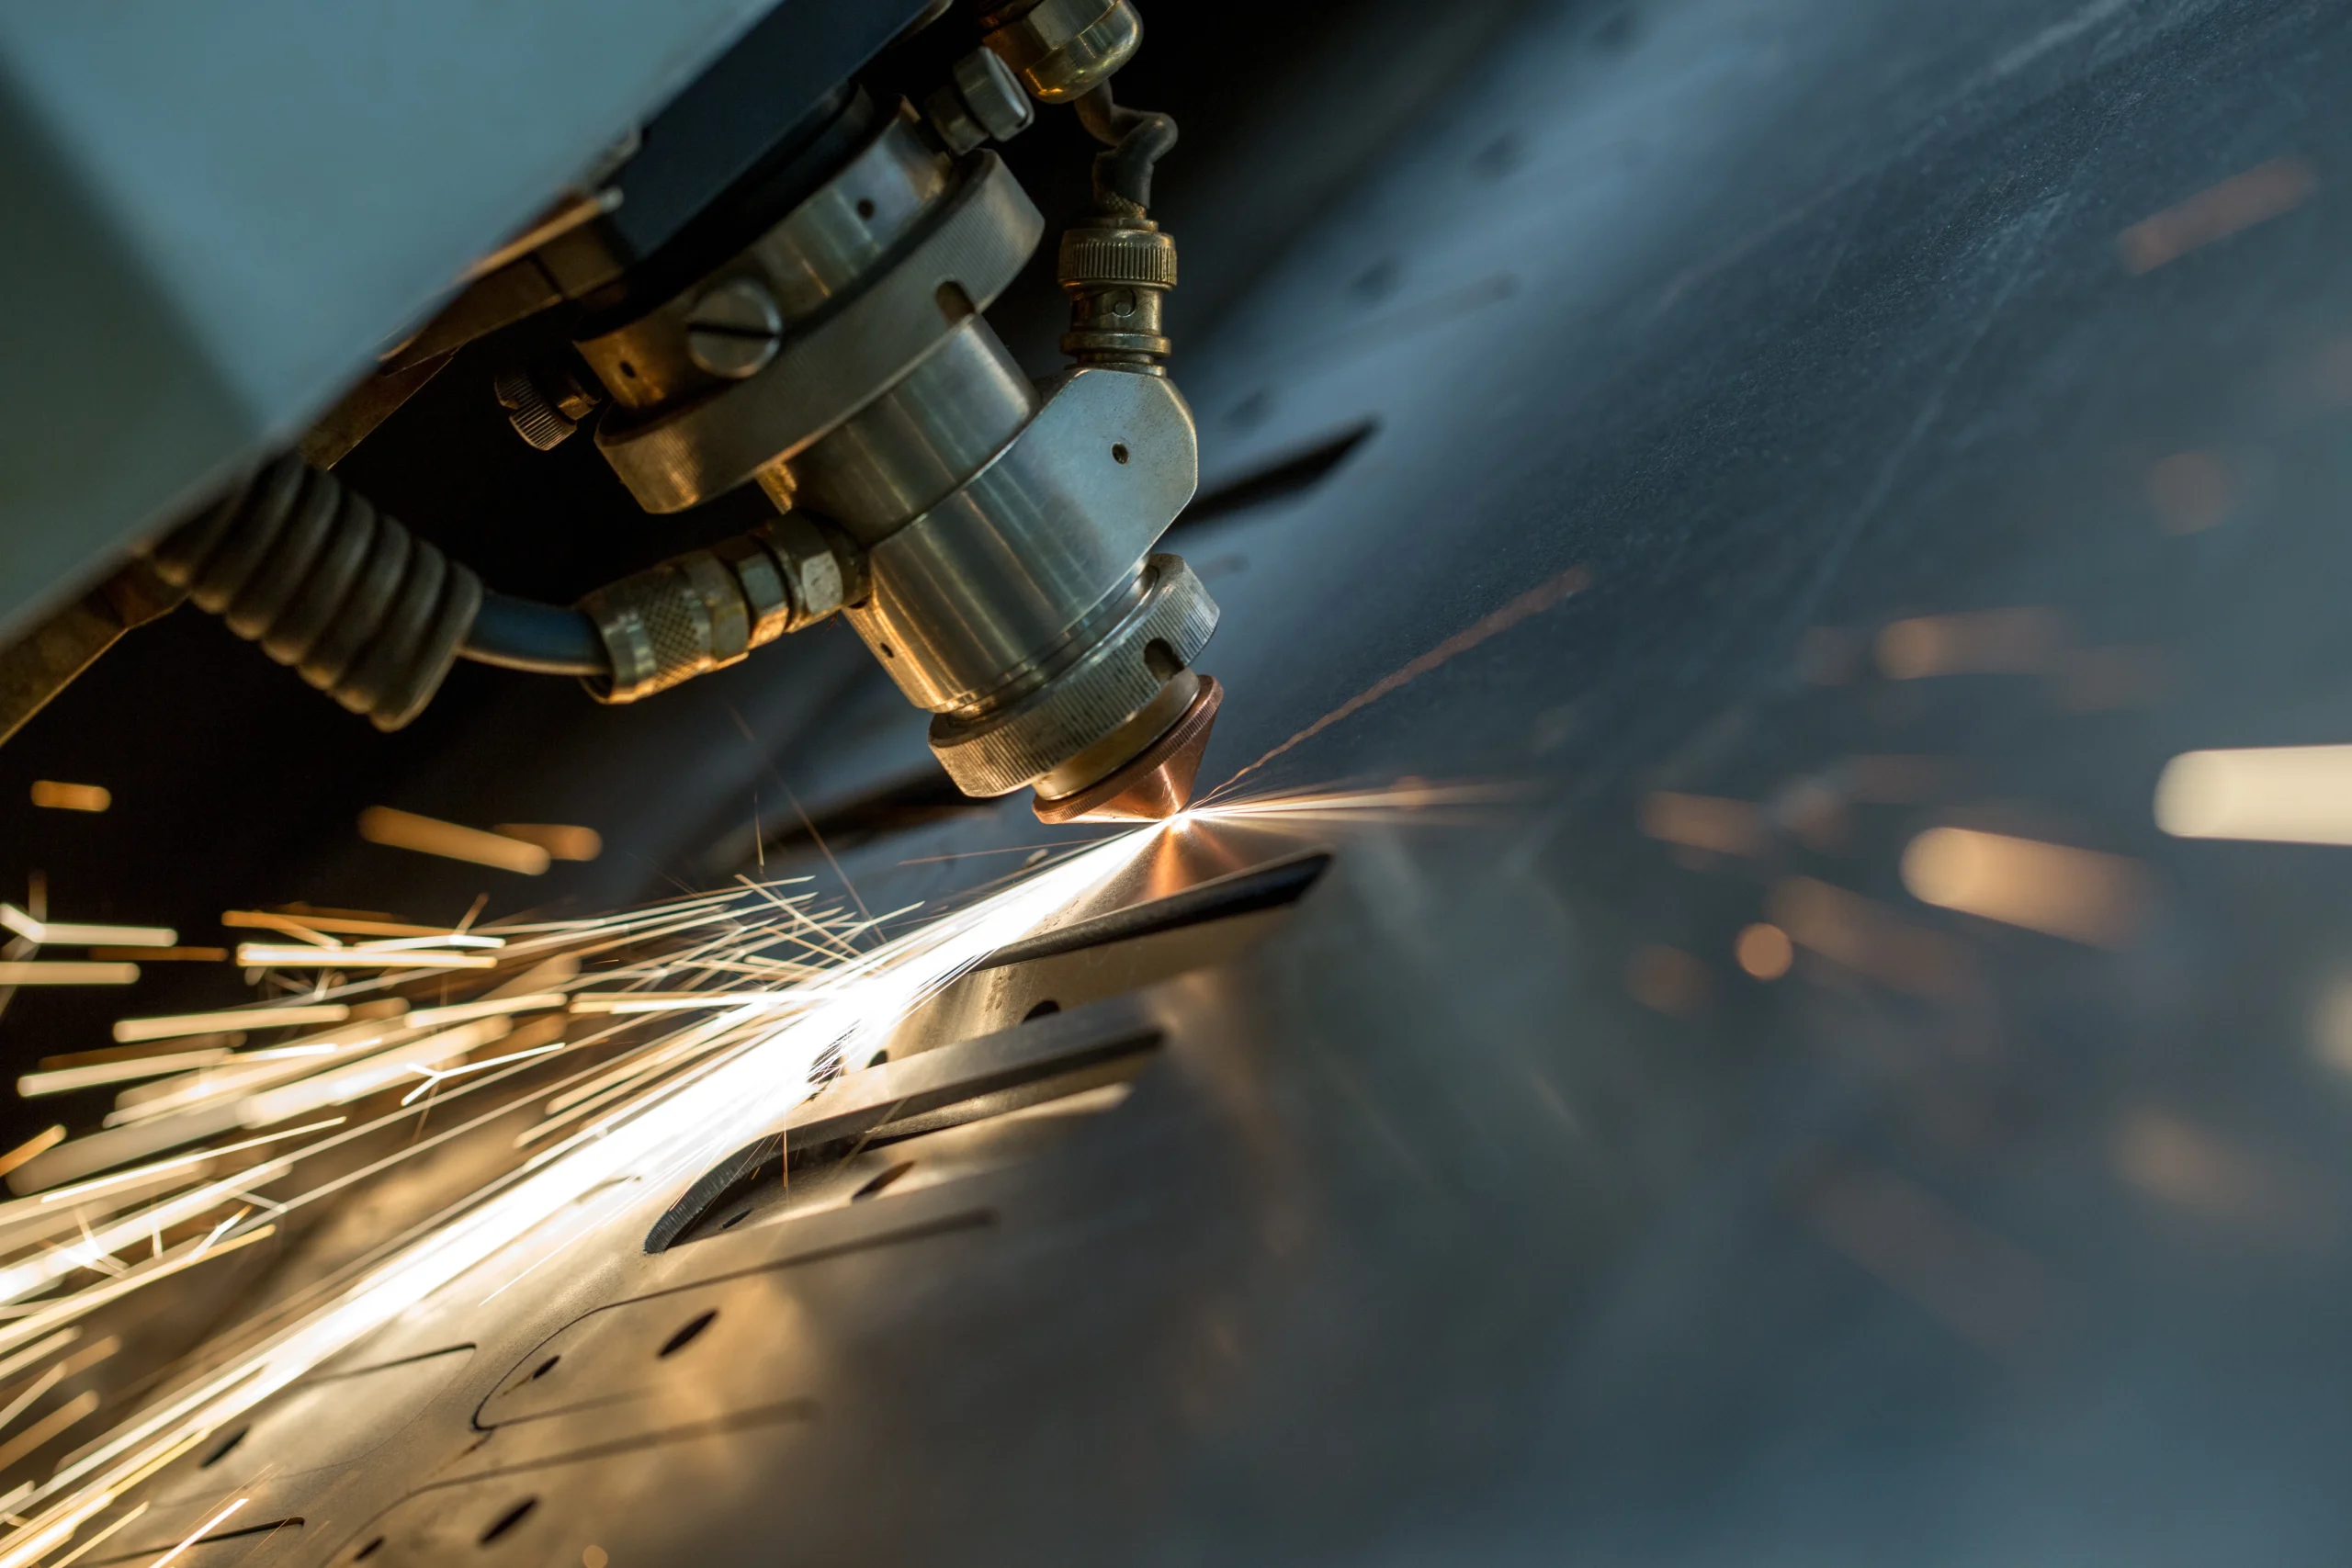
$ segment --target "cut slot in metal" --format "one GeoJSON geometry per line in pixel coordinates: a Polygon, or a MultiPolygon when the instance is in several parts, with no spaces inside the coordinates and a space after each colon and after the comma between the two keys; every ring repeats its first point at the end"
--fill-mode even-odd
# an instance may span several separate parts
{"type": "Polygon", "coordinates": [[[974,971],[989,970],[1291,904],[1302,897],[1329,866],[1332,856],[1326,851],[1309,852],[1200,884],[1181,893],[1043,932],[996,950],[975,964],[974,971]]]}
{"type": "MultiPolygon", "coordinates": [[[[1161,1036],[1127,992],[1168,974],[1165,953],[1141,975],[1117,969],[1045,983],[1078,982],[1080,994],[1023,998],[1019,1023],[927,1049],[919,1040],[874,1058],[874,1066],[844,1075],[795,1111],[785,1129],[745,1145],[705,1173],[649,1231],[643,1247],[649,1254],[739,1228],[758,1218],[772,1221],[955,1180],[1040,1153],[1086,1117],[1119,1105],[1161,1036]],[[1089,1002],[1082,992],[1107,978],[1120,994],[1089,1002]]],[[[1200,884],[1182,892],[1045,932],[996,951],[975,967],[990,972],[1134,942],[1120,952],[1142,953],[1147,938],[1230,920],[1218,928],[1241,933],[1260,924],[1241,918],[1285,908],[1313,886],[1331,861],[1329,852],[1311,851],[1200,884]]]]}
{"type": "MultiPolygon", "coordinates": [[[[643,1246],[649,1254],[723,1228],[742,1210],[785,1190],[788,1172],[842,1158],[854,1152],[1083,1093],[1131,1077],[1160,1040],[1160,1031],[1132,1000],[1117,999],[1049,1014],[1004,1031],[845,1075],[794,1112],[785,1130],[748,1145],[705,1174],[651,1228],[643,1246]]],[[[885,1180],[864,1182],[876,1193],[908,1174],[900,1169],[885,1180]]]]}

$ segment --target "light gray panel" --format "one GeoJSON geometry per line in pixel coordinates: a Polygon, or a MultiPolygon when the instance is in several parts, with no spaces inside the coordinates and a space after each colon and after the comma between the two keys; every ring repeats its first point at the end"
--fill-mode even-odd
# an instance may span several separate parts
{"type": "Polygon", "coordinates": [[[508,234],[614,140],[682,86],[765,6],[758,0],[405,0],[398,6],[331,6],[291,0],[195,6],[152,0],[68,6],[17,1],[0,11],[0,171],[11,227],[0,274],[10,304],[0,344],[8,381],[0,414],[0,631],[216,468],[260,442],[291,436],[384,342],[431,308],[468,261],[508,234]]]}

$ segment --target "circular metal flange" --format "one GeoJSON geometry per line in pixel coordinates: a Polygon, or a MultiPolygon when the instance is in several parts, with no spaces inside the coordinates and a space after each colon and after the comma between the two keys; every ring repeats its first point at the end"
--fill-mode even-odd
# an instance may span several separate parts
{"type": "Polygon", "coordinates": [[[1145,221],[1130,227],[1073,227],[1063,231],[1057,254],[1057,280],[1063,286],[1127,285],[1174,288],[1178,280],[1178,257],[1173,237],[1145,221]]]}
{"type": "Polygon", "coordinates": [[[962,184],[936,206],[918,238],[851,298],[787,334],[776,354],[751,376],[677,407],[639,416],[616,407],[599,426],[596,444],[641,506],[659,514],[680,511],[732,489],[763,467],[798,453],[876,400],[947,340],[975,310],[985,309],[1015,276],[1042,235],[1043,219],[1013,176],[991,152],[975,153],[962,184]]]}
{"type": "Polygon", "coordinates": [[[969,718],[945,713],[933,716],[930,736],[933,751],[961,790],[971,796],[992,796],[1010,793],[1051,772],[1116,729],[1154,701],[1167,683],[1170,665],[1189,666],[1214,633],[1218,613],[1214,602],[1182,557],[1155,553],[1144,564],[1141,592],[1132,608],[1085,654],[1030,694],[1000,710],[969,718]]]}

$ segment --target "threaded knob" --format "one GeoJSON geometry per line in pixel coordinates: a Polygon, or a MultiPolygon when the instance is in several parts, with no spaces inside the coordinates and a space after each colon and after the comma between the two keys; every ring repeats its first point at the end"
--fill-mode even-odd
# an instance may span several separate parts
{"type": "Polygon", "coordinates": [[[1074,228],[1064,232],[1058,249],[1057,276],[1064,288],[1100,285],[1118,285],[1173,288],[1178,280],[1177,253],[1172,236],[1150,227],[1074,228]]]}
{"type": "Polygon", "coordinates": [[[554,407],[525,369],[510,368],[500,372],[493,379],[493,390],[499,403],[506,410],[510,423],[526,443],[541,452],[554,449],[575,432],[577,423],[554,407]]]}

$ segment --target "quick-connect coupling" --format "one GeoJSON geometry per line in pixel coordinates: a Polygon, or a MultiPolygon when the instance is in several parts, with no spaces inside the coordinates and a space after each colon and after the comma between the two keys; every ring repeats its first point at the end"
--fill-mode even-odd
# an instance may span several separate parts
{"type": "Polygon", "coordinates": [[[592,621],[610,660],[611,674],[582,680],[592,695],[609,705],[633,702],[741,660],[752,649],[812,624],[854,602],[863,594],[863,561],[850,540],[809,518],[797,515],[779,519],[710,548],[688,552],[587,594],[577,606],[592,621]]]}
{"type": "Polygon", "coordinates": [[[1177,282],[1177,254],[1173,239],[1148,219],[1102,214],[1093,226],[1072,228],[1062,235],[1057,256],[1057,279],[1071,299],[1071,328],[1060,340],[1061,349],[1081,364],[1106,366],[1161,375],[1171,346],[1162,326],[1165,295],[1177,282]]]}

